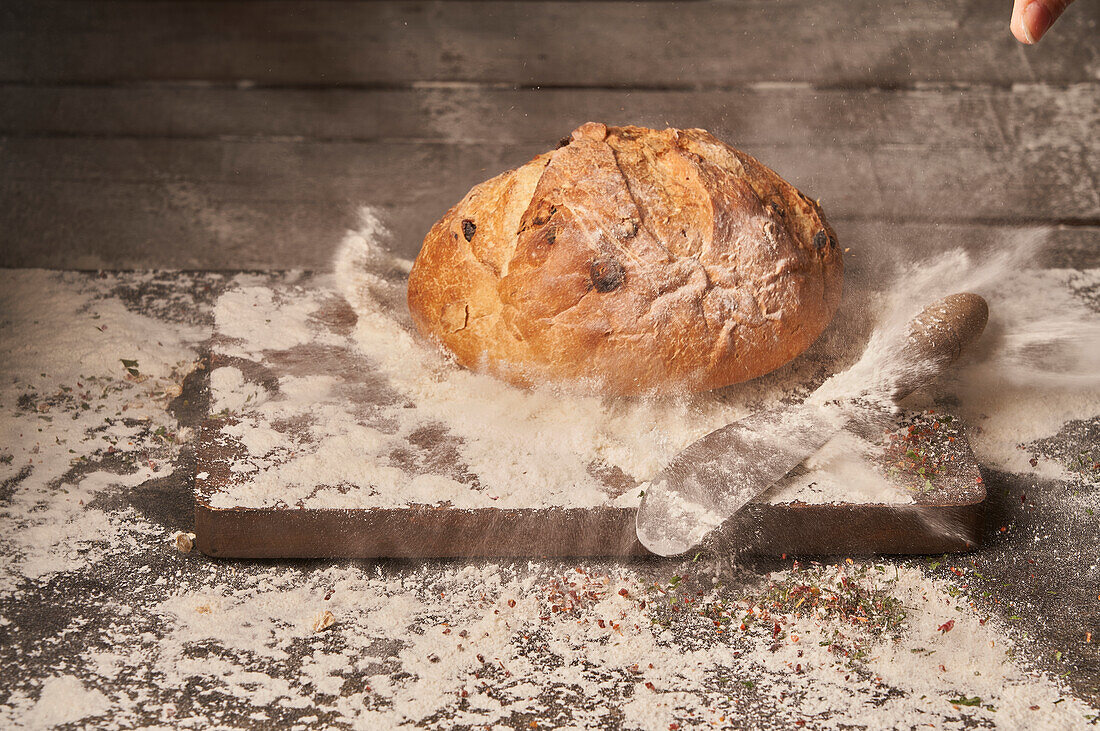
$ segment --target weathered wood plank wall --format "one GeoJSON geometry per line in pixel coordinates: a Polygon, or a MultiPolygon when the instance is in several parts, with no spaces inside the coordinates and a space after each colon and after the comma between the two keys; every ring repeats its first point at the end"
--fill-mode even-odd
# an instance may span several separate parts
{"type": "Polygon", "coordinates": [[[844,240],[858,246],[886,238],[940,246],[999,238],[1030,227],[1051,227],[1057,245],[1087,257],[1100,241],[1100,15],[1095,4],[1068,13],[1049,40],[1035,48],[1022,49],[1006,32],[1005,9],[988,2],[884,3],[855,0],[837,5],[822,2],[566,3],[47,2],[5,5],[0,18],[0,266],[242,268],[324,267],[360,204],[382,210],[399,250],[412,256],[429,225],[474,183],[527,160],[584,120],[704,127],[763,160],[821,202],[844,240]]]}
{"type": "Polygon", "coordinates": [[[1058,27],[1057,42],[1022,50],[1008,34],[1005,4],[983,0],[884,2],[877,0],[812,0],[673,3],[535,2],[64,2],[9,3],[0,27],[0,80],[47,81],[247,80],[266,85],[407,84],[423,81],[459,81],[551,86],[709,87],[761,81],[802,81],[827,85],[894,85],[933,80],[1010,84],[1038,80],[1058,84],[1095,80],[1095,65],[1100,62],[1095,11],[1080,7],[1058,27]]]}

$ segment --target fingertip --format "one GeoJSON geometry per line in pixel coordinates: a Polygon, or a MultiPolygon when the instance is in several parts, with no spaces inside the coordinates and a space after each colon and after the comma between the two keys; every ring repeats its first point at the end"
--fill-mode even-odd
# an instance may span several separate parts
{"type": "Polygon", "coordinates": [[[1035,43],[1043,37],[1054,21],[1054,16],[1049,9],[1043,2],[1036,0],[1025,7],[1021,15],[1021,27],[1029,44],[1035,43]]]}
{"type": "Polygon", "coordinates": [[[1015,0],[1013,7],[1010,24],[1010,30],[1014,37],[1021,43],[1029,45],[1033,44],[1036,40],[1029,33],[1023,22],[1024,12],[1029,0],[1015,0]]]}
{"type": "Polygon", "coordinates": [[[1019,16],[1014,16],[1010,25],[1010,29],[1014,37],[1022,44],[1030,45],[1034,43],[1034,39],[1030,37],[1025,29],[1019,16]]]}

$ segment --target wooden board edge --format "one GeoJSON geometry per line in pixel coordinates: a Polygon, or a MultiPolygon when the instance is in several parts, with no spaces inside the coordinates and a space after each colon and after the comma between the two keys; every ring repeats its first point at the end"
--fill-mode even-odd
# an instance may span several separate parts
{"type": "MultiPolygon", "coordinates": [[[[228,476],[228,454],[208,454],[210,439],[203,439],[197,452],[196,472],[211,470],[219,474],[194,480],[196,545],[205,556],[231,558],[432,558],[635,557],[652,555],[636,540],[634,508],[496,508],[462,509],[423,507],[376,509],[310,509],[214,508],[209,501],[216,479],[228,476]]],[[[939,554],[967,551],[979,545],[987,493],[976,464],[971,462],[963,477],[972,487],[965,500],[885,504],[752,503],[708,540],[705,549],[717,552],[770,556],[797,555],[939,554]]],[[[210,419],[201,424],[204,434],[221,426],[226,421],[210,419]]]]}
{"type": "MultiPolygon", "coordinates": [[[[425,509],[349,510],[302,510],[218,509],[196,500],[195,529],[199,551],[209,556],[235,558],[415,558],[651,556],[636,539],[634,508],[473,510],[469,511],[425,509]]],[[[762,555],[933,554],[967,551],[976,547],[980,538],[985,501],[959,505],[930,505],[756,504],[726,524],[706,545],[708,551],[762,555]]]]}

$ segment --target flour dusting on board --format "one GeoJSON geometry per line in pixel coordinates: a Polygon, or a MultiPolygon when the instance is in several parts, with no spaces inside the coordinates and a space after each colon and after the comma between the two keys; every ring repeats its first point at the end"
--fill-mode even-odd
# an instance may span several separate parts
{"type": "Polygon", "coordinates": [[[1004,241],[999,249],[981,257],[955,250],[899,271],[884,311],[900,319],[921,306],[920,302],[956,291],[971,291],[986,297],[990,310],[989,325],[970,356],[940,380],[940,387],[919,392],[908,402],[918,407],[949,403],[971,427],[970,442],[978,458],[983,464],[1014,472],[1039,472],[1051,477],[1067,476],[1064,468],[1046,460],[1032,466],[1022,446],[1057,433],[1067,422],[1100,417],[1100,317],[1097,296],[1100,286],[1100,270],[1037,269],[1032,262],[1047,242],[1047,231],[1033,230],[1004,241]]]}
{"type": "MultiPolygon", "coordinates": [[[[215,307],[216,352],[230,360],[210,374],[214,411],[233,417],[220,432],[246,451],[230,468],[240,478],[211,496],[211,506],[392,507],[421,504],[463,508],[637,506],[640,485],[665,466],[679,451],[706,433],[774,402],[804,398],[830,369],[821,356],[803,358],[765,378],[723,390],[687,397],[616,399],[563,393],[551,386],[526,390],[460,367],[415,332],[405,306],[405,281],[411,263],[391,256],[381,244],[386,234],[370,212],[364,212],[360,229],[347,237],[336,262],[334,287],[355,311],[345,334],[327,316],[341,299],[323,282],[279,292],[244,285],[223,295],[215,307]],[[261,355],[272,362],[313,363],[313,371],[281,376],[277,385],[246,376],[240,369],[261,355]],[[318,375],[343,369],[369,375],[371,393],[349,393],[343,381],[318,375]],[[341,354],[329,367],[321,363],[334,352],[341,354]]],[[[865,499],[868,494],[822,476],[773,491],[770,501],[840,502],[865,499]]],[[[907,492],[878,487],[875,502],[911,502],[907,492]]]]}
{"type": "MultiPolygon", "coordinates": [[[[729,422],[780,402],[804,399],[831,372],[854,368],[828,381],[817,396],[852,397],[884,367],[880,343],[930,302],[955,291],[976,291],[989,299],[992,313],[988,331],[957,371],[910,399],[909,405],[957,411],[984,428],[971,434],[981,460],[1018,471],[1034,469],[1016,446],[1055,433],[1067,420],[1099,414],[1096,375],[1083,366],[1085,353],[1097,342],[1088,307],[1074,292],[1091,273],[1071,275],[1057,270],[1027,271],[1020,262],[1042,243],[1040,234],[1024,236],[992,257],[977,258],[955,251],[896,273],[892,288],[851,287],[837,321],[807,354],[774,373],[746,384],[688,397],[614,399],[563,393],[550,386],[524,390],[460,367],[416,332],[405,308],[405,282],[411,262],[392,256],[383,245],[387,234],[371,211],[363,210],[359,229],[347,236],[337,258],[333,279],[277,291],[245,283],[223,295],[215,307],[217,353],[246,362],[265,356],[315,363],[299,375],[283,375],[276,385],[243,374],[235,364],[213,370],[211,384],[215,410],[234,417],[221,431],[247,450],[231,467],[238,480],[212,496],[211,506],[396,507],[419,504],[464,508],[637,506],[640,487],[692,441],[729,422]],[[372,393],[350,392],[343,382],[320,374],[349,368],[370,374],[372,393]],[[1040,369],[1039,352],[1074,365],[1076,375],[1040,369]],[[345,300],[354,311],[342,331],[325,318],[345,300]],[[1039,373],[1037,394],[1006,390],[1008,383],[1039,373]],[[1056,308],[1039,307],[1025,296],[1033,288],[1059,300],[1056,308]],[[862,358],[853,349],[871,325],[878,325],[862,358]],[[1030,413],[1002,396],[1012,392],[1030,413]],[[329,366],[320,361],[333,352],[340,354],[329,366]]],[[[808,464],[811,473],[795,476],[763,498],[770,502],[912,503],[913,495],[890,485],[868,461],[882,450],[846,433],[808,464]]]]}
{"type": "Polygon", "coordinates": [[[989,304],[989,322],[984,333],[954,367],[901,403],[910,408],[948,408],[963,418],[973,450],[981,463],[1008,471],[1066,478],[1066,468],[1051,461],[1033,460],[1024,446],[1057,433],[1069,422],[1100,417],[1100,321],[1097,294],[1100,289],[1100,270],[1040,269],[1033,263],[1048,241],[1049,231],[1036,229],[1007,236],[996,250],[975,254],[956,249],[900,266],[883,281],[869,283],[868,304],[877,325],[860,360],[826,382],[813,398],[824,400],[867,395],[866,384],[885,380],[883,373],[897,366],[887,356],[885,344],[928,303],[955,292],[971,292],[982,295],[989,304]]]}

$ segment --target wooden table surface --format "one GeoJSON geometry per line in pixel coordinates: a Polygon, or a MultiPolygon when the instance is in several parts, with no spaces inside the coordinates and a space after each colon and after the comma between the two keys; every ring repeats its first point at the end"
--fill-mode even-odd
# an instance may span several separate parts
{"type": "MultiPolygon", "coordinates": [[[[377,211],[392,232],[392,249],[412,257],[429,226],[472,185],[528,160],[584,121],[705,128],[767,164],[821,203],[849,253],[848,276],[865,283],[896,262],[955,246],[984,250],[1022,231],[1050,230],[1050,245],[1038,256],[1041,267],[1100,267],[1100,2],[1080,0],[1036,47],[1020,46],[1007,31],[1011,1],[935,1],[529,2],[73,1],[0,3],[0,268],[241,271],[325,270],[361,205],[377,211]]],[[[1098,550],[1096,520],[1059,524],[1055,497],[1039,506],[1050,542],[1033,545],[1027,533],[1000,538],[991,524],[988,546],[971,556],[975,571],[999,568],[1007,578],[974,596],[982,611],[1028,626],[1014,637],[1053,675],[1069,661],[1074,671],[1061,681],[1077,699],[1100,704],[1100,634],[1086,645],[1080,638],[1100,625],[1097,587],[1081,586],[1098,550]],[[1032,564],[1013,559],[1026,545],[1032,564]]],[[[55,642],[82,596],[118,596],[128,584],[82,575],[42,583],[28,580],[20,595],[1,596],[0,653],[0,674],[20,680],[0,697],[0,706],[21,692],[36,698],[43,678],[79,660],[97,640],[55,642]]],[[[184,448],[170,476],[142,495],[147,513],[166,528],[187,528],[192,455],[184,448]]],[[[995,502],[990,523],[1012,523],[1035,479],[985,470],[995,502]]],[[[232,726],[279,727],[306,714],[270,708],[265,721],[253,705],[219,697],[219,715],[201,716],[232,726]]],[[[769,705],[741,719],[745,725],[783,728],[785,717],[769,705]]],[[[1092,449],[1100,432],[1095,418],[1064,439],[1092,449]]],[[[160,697],[155,679],[126,677],[125,686],[160,697]]],[[[181,574],[198,583],[210,568],[194,557],[181,574]]],[[[139,714],[119,725],[173,721],[139,714]]],[[[218,572],[250,572],[250,565],[215,564],[218,572]]],[[[507,724],[523,728],[540,718],[516,715],[507,724]]],[[[208,317],[200,308],[186,316],[198,324],[208,317]]],[[[944,580],[946,567],[920,569],[944,580]]]]}

